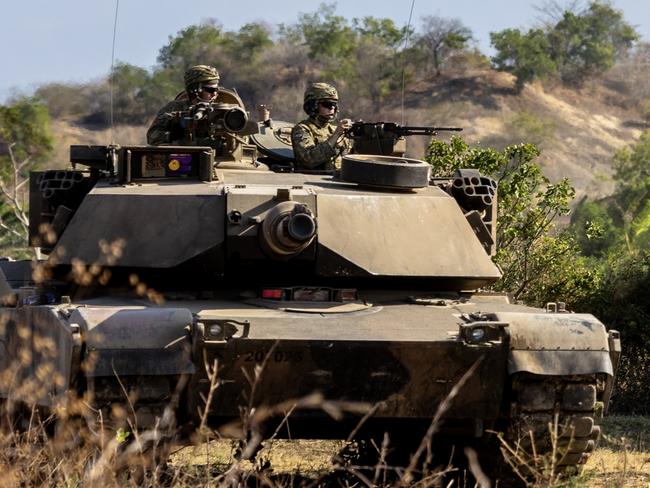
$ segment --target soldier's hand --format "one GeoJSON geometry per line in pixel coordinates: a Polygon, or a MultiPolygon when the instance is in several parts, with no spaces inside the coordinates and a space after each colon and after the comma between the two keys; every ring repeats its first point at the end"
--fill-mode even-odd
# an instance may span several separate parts
{"type": "Polygon", "coordinates": [[[343,134],[352,127],[352,121],[349,119],[342,119],[336,129],[335,132],[336,135],[339,136],[343,134]]]}

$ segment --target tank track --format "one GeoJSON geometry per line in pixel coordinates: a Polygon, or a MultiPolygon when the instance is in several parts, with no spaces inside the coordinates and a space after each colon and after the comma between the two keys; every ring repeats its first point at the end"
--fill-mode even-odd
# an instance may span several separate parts
{"type": "Polygon", "coordinates": [[[600,428],[597,424],[603,414],[603,403],[599,401],[604,390],[605,380],[594,375],[584,376],[543,376],[527,374],[515,375],[512,384],[512,401],[510,407],[510,421],[501,450],[511,468],[524,477],[531,478],[562,476],[573,474],[587,461],[600,435],[600,428]]]}

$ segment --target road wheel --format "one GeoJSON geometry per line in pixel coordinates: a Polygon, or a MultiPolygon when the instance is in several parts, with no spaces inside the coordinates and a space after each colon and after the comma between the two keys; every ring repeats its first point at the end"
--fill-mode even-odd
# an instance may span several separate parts
{"type": "Polygon", "coordinates": [[[586,461],[593,450],[600,435],[600,429],[597,423],[602,414],[602,403],[597,401],[604,388],[604,381],[600,381],[595,375],[587,376],[557,377],[522,374],[514,376],[512,384],[512,399],[509,424],[502,442],[501,450],[505,459],[515,474],[530,481],[551,481],[577,472],[586,461]]]}

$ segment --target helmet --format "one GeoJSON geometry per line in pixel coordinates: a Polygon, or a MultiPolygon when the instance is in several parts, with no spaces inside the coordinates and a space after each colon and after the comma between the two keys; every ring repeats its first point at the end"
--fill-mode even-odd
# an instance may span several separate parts
{"type": "Polygon", "coordinates": [[[220,79],[218,71],[213,67],[205,65],[196,65],[187,70],[184,75],[184,83],[187,90],[200,84],[209,83],[218,83],[220,79]]]}
{"type": "Polygon", "coordinates": [[[338,102],[339,98],[336,88],[326,83],[322,83],[313,83],[307,86],[304,95],[304,100],[303,109],[309,116],[314,115],[317,111],[317,102],[323,100],[330,100],[338,102]]]}

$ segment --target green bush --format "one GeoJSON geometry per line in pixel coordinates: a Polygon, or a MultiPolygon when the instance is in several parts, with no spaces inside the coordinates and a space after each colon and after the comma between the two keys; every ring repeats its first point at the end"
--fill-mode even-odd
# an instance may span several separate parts
{"type": "Polygon", "coordinates": [[[540,152],[534,144],[511,145],[500,151],[491,148],[471,147],[459,137],[454,137],[448,142],[432,139],[425,158],[432,166],[434,176],[450,176],[459,168],[474,168],[498,181],[497,246],[495,261],[503,270],[503,277],[496,285],[496,289],[511,292],[515,298],[522,299],[541,306],[547,301],[555,301],[577,295],[579,286],[593,281],[586,266],[582,266],[577,246],[569,235],[552,233],[556,217],[569,213],[569,204],[575,193],[567,178],[552,184],[535,161],[540,152]]]}
{"type": "Polygon", "coordinates": [[[647,325],[650,320],[650,301],[647,296],[650,285],[650,251],[637,252],[630,254],[623,247],[612,249],[608,256],[598,261],[596,266],[599,277],[598,286],[589,294],[581,297],[576,306],[577,310],[591,312],[611,329],[620,330],[623,348],[619,374],[618,372],[612,411],[617,413],[638,414],[647,415],[650,411],[650,338],[647,332],[647,325]]]}

